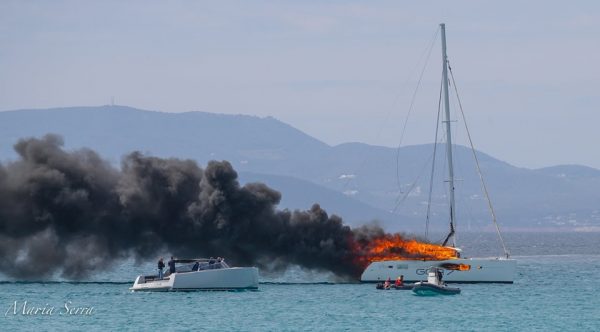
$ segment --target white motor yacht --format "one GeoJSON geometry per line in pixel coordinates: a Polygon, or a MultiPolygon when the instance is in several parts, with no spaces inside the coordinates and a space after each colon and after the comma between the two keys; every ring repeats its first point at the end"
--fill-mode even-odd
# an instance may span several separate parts
{"type": "Polygon", "coordinates": [[[180,259],[174,260],[176,269],[176,273],[166,273],[162,279],[157,275],[142,275],[138,276],[130,290],[135,291],[172,291],[195,290],[243,290],[245,289],[254,290],[258,289],[258,268],[254,267],[231,267],[226,263],[224,259],[180,259]]]}

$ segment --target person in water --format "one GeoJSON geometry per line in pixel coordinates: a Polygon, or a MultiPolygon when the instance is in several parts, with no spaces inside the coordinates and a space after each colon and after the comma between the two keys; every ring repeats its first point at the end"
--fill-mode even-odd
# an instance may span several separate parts
{"type": "Polygon", "coordinates": [[[169,269],[169,271],[171,274],[176,272],[174,257],[172,256],[171,255],[171,259],[168,263],[169,269]]]}
{"type": "Polygon", "coordinates": [[[401,287],[405,285],[403,285],[404,277],[402,274],[401,276],[396,279],[395,284],[396,287],[401,287]]]}
{"type": "Polygon", "coordinates": [[[161,257],[158,262],[158,277],[159,279],[163,279],[163,270],[165,267],[165,265],[163,257],[161,257]]]}

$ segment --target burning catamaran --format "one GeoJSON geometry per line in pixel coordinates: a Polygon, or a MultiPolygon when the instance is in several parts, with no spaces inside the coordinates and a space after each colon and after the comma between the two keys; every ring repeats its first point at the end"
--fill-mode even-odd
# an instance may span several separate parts
{"type": "Polygon", "coordinates": [[[442,44],[442,52],[443,72],[442,83],[445,117],[446,141],[450,206],[450,231],[442,245],[421,243],[414,240],[406,240],[397,235],[387,236],[376,240],[366,248],[366,254],[362,259],[367,260],[364,265],[368,265],[360,277],[362,282],[378,282],[389,278],[394,279],[402,274],[407,281],[418,281],[427,278],[427,270],[433,266],[444,269],[444,280],[448,282],[479,283],[513,283],[516,269],[516,260],[510,258],[497,224],[495,214],[487,193],[487,189],[479,168],[479,164],[472,143],[471,146],[484,192],[488,201],[493,221],[504,250],[505,257],[481,258],[461,258],[460,249],[456,247],[455,238],[455,227],[454,171],[452,149],[448,71],[449,67],[446,48],[445,24],[440,24],[442,44]]]}
{"type": "Polygon", "coordinates": [[[407,240],[398,235],[391,235],[375,240],[363,250],[363,265],[368,265],[360,277],[362,282],[379,282],[388,278],[395,279],[402,274],[407,282],[419,281],[427,278],[427,271],[432,267],[437,267],[443,269],[444,281],[449,282],[476,283],[512,283],[516,268],[516,260],[506,258],[460,258],[460,248],[418,242],[417,240],[407,240]]]}

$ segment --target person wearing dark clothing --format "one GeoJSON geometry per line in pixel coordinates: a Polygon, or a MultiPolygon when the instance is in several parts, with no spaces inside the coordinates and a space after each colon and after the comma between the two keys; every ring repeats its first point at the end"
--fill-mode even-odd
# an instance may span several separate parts
{"type": "Polygon", "coordinates": [[[163,269],[165,268],[164,259],[161,257],[158,262],[158,277],[159,279],[163,279],[163,269]]]}
{"type": "Polygon", "coordinates": [[[192,268],[192,271],[198,271],[199,269],[199,263],[200,262],[196,261],[192,268]]]}
{"type": "Polygon", "coordinates": [[[169,269],[169,271],[171,274],[176,272],[174,257],[172,256],[171,255],[171,259],[168,263],[169,269]]]}

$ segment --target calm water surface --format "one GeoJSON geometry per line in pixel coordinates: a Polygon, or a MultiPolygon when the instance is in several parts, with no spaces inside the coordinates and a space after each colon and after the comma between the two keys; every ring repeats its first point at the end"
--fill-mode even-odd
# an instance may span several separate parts
{"type": "MultiPolygon", "coordinates": [[[[462,331],[517,330],[600,331],[600,233],[567,233],[563,234],[507,234],[506,238],[518,263],[518,271],[514,285],[460,285],[463,294],[455,296],[431,297],[416,297],[409,291],[376,291],[373,284],[343,284],[327,283],[327,275],[293,271],[276,278],[263,276],[259,291],[217,292],[130,293],[127,288],[140,269],[125,264],[116,270],[98,277],[99,282],[68,282],[26,283],[6,280],[0,284],[0,305],[2,309],[2,330],[149,330],[153,329],[180,330],[296,331],[300,330],[357,331],[389,331],[425,329],[429,331],[462,331]],[[11,307],[16,300],[21,309],[24,300],[37,307],[48,305],[56,307],[54,315],[14,315],[11,307]],[[65,303],[71,307],[94,307],[91,315],[62,315],[65,303]],[[294,284],[299,281],[311,281],[311,284],[294,284]]],[[[492,237],[466,234],[462,237],[466,252],[485,252],[492,237]]]]}

